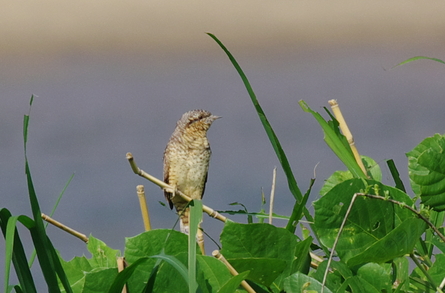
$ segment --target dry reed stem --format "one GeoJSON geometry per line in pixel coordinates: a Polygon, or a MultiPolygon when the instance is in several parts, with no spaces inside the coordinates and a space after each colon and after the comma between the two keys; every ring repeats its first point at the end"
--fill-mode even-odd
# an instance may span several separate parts
{"type": "Polygon", "coordinates": [[[337,120],[339,124],[339,126],[344,136],[346,137],[355,158],[355,159],[365,175],[367,174],[366,169],[363,163],[356,147],[355,144],[353,136],[349,129],[343,116],[339,106],[336,100],[333,99],[328,101],[330,105],[334,115],[337,120]]]}
{"type": "MultiPolygon", "coordinates": [[[[228,269],[230,273],[234,276],[238,275],[239,274],[233,267],[224,257],[219,251],[220,250],[215,250],[212,252],[212,256],[216,258],[222,262],[228,269]]],[[[256,293],[252,287],[244,280],[241,283],[241,285],[247,292],[252,293],[256,293]]]]}
{"type": "MultiPolygon", "coordinates": [[[[126,153],[126,157],[129,162],[132,169],[134,173],[150,181],[165,190],[165,189],[174,190],[174,188],[166,183],[149,174],[137,167],[137,166],[131,153],[126,153]]],[[[227,218],[214,210],[207,206],[203,205],[203,211],[207,213],[210,216],[219,220],[223,222],[227,222],[227,218]]],[[[191,198],[180,191],[176,190],[174,195],[178,195],[185,200],[189,202],[192,200],[191,198]]]]}
{"type": "Polygon", "coordinates": [[[41,215],[42,219],[51,224],[63,230],[76,237],[80,239],[86,243],[88,243],[88,237],[84,234],[80,233],[73,229],[68,227],[65,225],[53,219],[47,215],[43,213],[41,215]]]}
{"type": "Polygon", "coordinates": [[[141,211],[142,216],[144,225],[145,231],[149,231],[151,230],[151,226],[149,214],[146,200],[144,187],[143,185],[139,185],[135,188],[137,189],[137,193],[139,200],[141,211]]]}
{"type": "Polygon", "coordinates": [[[270,198],[269,216],[269,224],[272,224],[274,200],[275,191],[276,181],[276,172],[277,168],[275,167],[273,170],[272,184],[270,198]]]}

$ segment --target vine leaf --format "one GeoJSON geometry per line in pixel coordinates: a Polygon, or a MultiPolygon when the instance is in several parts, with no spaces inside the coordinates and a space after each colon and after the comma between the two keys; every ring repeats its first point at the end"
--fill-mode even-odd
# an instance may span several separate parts
{"type": "Polygon", "coordinates": [[[406,154],[408,158],[408,166],[410,182],[414,193],[421,198],[421,202],[436,211],[445,211],[445,136],[438,134],[433,136],[425,139],[411,151],[406,154]]]}

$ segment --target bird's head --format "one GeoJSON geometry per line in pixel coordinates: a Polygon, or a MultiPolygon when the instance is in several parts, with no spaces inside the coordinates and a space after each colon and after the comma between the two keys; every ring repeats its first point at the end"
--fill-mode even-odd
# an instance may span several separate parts
{"type": "Polygon", "coordinates": [[[217,119],[222,118],[221,117],[213,115],[209,112],[205,110],[191,110],[193,111],[186,112],[178,122],[178,125],[182,124],[185,128],[189,129],[193,129],[195,131],[207,131],[210,127],[213,121],[217,119]]]}

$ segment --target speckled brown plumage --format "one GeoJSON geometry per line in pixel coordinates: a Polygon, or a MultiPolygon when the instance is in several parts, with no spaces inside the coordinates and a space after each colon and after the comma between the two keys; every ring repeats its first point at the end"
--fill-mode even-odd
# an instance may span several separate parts
{"type": "MultiPolygon", "coordinates": [[[[176,127],[166,147],[164,154],[164,181],[171,186],[189,196],[193,199],[201,199],[205,189],[211,152],[209,143],[206,134],[213,121],[221,117],[212,115],[210,112],[203,110],[194,110],[185,113],[177,123],[176,127]]],[[[175,196],[169,191],[165,191],[164,194],[171,208],[175,207],[177,211],[181,216],[181,231],[188,234],[188,211],[184,209],[187,204],[180,196],[175,196]]]]}

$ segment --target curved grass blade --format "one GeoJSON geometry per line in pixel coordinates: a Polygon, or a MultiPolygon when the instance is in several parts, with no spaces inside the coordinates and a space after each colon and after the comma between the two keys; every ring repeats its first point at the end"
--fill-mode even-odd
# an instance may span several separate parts
{"type": "Polygon", "coordinates": [[[414,61],[423,59],[430,60],[444,64],[445,64],[445,61],[441,60],[442,59],[428,57],[424,56],[415,56],[417,57],[413,57],[401,62],[393,67],[391,68],[393,68],[409,63],[414,61]]]}
{"type": "Polygon", "coordinates": [[[25,252],[20,238],[16,229],[16,221],[24,222],[28,221],[27,226],[32,226],[33,220],[25,216],[18,216],[12,217],[8,209],[2,209],[0,212],[0,225],[5,238],[5,260],[4,283],[4,292],[8,292],[10,269],[11,260],[14,265],[15,271],[21,287],[26,292],[37,292],[27,261],[25,252]]]}

